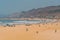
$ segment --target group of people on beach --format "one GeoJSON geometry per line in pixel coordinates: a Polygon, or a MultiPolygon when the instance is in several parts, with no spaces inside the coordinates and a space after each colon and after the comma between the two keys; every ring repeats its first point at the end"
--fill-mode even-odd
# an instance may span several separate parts
{"type": "Polygon", "coordinates": [[[5,26],[4,24],[4,27],[8,26],[9,27],[15,27],[15,24],[11,25],[10,24],[6,24],[5,26]]]}
{"type": "MultiPolygon", "coordinates": [[[[6,26],[11,27],[15,27],[15,24],[11,25],[9,24],[7,24],[3,27],[8,27],[6,26]]],[[[30,26],[32,24],[26,24],[26,26],[30,26]]],[[[57,30],[57,29],[55,29],[54,31],[56,34],[57,30]]],[[[28,28],[26,28],[26,31],[28,31],[28,28]]],[[[40,32],[36,31],[37,34],[40,32]]],[[[40,28],[40,25],[39,26],[40,28]]]]}

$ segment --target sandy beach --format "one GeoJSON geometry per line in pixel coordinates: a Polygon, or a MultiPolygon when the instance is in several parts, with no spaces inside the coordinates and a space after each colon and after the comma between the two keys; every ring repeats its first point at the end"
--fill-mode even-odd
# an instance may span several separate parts
{"type": "Polygon", "coordinates": [[[15,25],[15,27],[11,27],[5,26],[7,27],[1,26],[0,27],[0,40],[60,40],[60,22],[56,22],[54,23],[50,23],[38,24],[34,24],[26,25],[28,24],[15,25]]]}

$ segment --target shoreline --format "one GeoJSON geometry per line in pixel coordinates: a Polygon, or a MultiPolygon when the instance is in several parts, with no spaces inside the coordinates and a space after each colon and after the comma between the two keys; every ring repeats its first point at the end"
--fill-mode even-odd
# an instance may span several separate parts
{"type": "Polygon", "coordinates": [[[7,24],[11,25],[15,24],[13,25],[22,24],[38,24],[47,23],[51,23],[59,21],[60,20],[52,19],[42,19],[38,20],[3,20],[6,22],[1,21],[0,24],[1,25],[7,25],[7,24]],[[9,23],[9,21],[10,21],[10,22],[9,23]]]}

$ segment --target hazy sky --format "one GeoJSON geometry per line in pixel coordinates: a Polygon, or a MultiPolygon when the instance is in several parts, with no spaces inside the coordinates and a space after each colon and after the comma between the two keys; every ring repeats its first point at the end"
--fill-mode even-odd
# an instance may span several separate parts
{"type": "Polygon", "coordinates": [[[60,5],[60,0],[0,0],[0,15],[5,14],[3,15],[10,14],[16,12],[18,12],[28,10],[35,8],[45,7],[48,6],[54,6],[52,5],[56,6],[54,5],[60,5]]]}

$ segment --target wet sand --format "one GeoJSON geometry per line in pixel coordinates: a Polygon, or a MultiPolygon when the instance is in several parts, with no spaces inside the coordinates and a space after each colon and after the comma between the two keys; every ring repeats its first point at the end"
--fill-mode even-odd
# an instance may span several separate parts
{"type": "Polygon", "coordinates": [[[37,24],[25,25],[27,24],[19,25],[15,25],[15,27],[11,27],[5,26],[7,27],[0,26],[0,40],[60,40],[60,22],[57,22],[53,23],[49,23],[41,24],[37,24]]]}

